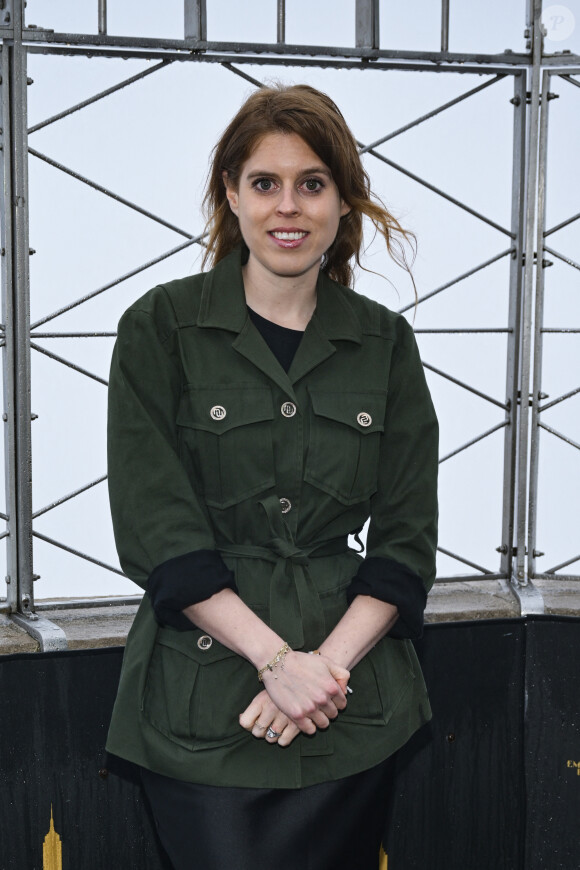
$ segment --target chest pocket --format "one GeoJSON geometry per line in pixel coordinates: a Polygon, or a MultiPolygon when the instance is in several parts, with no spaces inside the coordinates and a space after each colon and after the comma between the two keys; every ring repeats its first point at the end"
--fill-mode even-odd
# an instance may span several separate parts
{"type": "Polygon", "coordinates": [[[206,502],[210,507],[225,508],[274,486],[274,469],[271,425],[274,415],[270,388],[239,386],[191,388],[183,394],[177,418],[182,455],[187,468],[200,480],[206,502]]]}
{"type": "Polygon", "coordinates": [[[306,465],[305,480],[347,505],[366,500],[376,491],[381,434],[384,430],[384,420],[386,404],[386,391],[362,392],[332,392],[313,388],[310,392],[312,410],[309,446],[306,465]]]}

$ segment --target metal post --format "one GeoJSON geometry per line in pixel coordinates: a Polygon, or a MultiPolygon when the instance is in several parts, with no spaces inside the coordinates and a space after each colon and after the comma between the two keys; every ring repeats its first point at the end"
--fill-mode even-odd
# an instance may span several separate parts
{"type": "Polygon", "coordinates": [[[98,0],[98,34],[107,34],[107,0],[98,0]]]}
{"type": "Polygon", "coordinates": [[[540,432],[539,425],[540,414],[539,410],[541,390],[543,342],[544,286],[545,269],[544,264],[544,234],[546,210],[546,183],[549,91],[551,80],[551,73],[544,70],[541,103],[541,121],[539,147],[539,171],[538,200],[536,290],[533,385],[530,451],[530,473],[528,527],[528,577],[535,577],[536,542],[537,530],[537,504],[540,432]]]}
{"type": "Polygon", "coordinates": [[[285,44],[285,0],[277,0],[277,44],[285,44]]]}
{"type": "Polygon", "coordinates": [[[8,596],[12,607],[26,614],[33,611],[31,442],[29,315],[29,268],[27,141],[27,92],[26,50],[22,43],[22,4],[16,2],[12,11],[14,31],[13,44],[3,46],[3,108],[5,135],[4,148],[4,198],[3,205],[5,228],[4,306],[5,310],[5,407],[4,411],[7,463],[12,476],[6,482],[9,520],[8,557],[10,582],[8,596]]]}
{"type": "Polygon", "coordinates": [[[529,409],[530,368],[532,348],[532,303],[534,288],[534,259],[536,200],[540,106],[540,77],[543,40],[541,17],[542,0],[532,0],[533,23],[531,31],[532,65],[531,69],[530,106],[527,142],[528,159],[526,189],[525,244],[524,282],[522,305],[520,382],[520,410],[518,420],[516,515],[516,541],[517,551],[512,579],[512,587],[520,602],[522,614],[543,612],[543,601],[529,581],[526,570],[528,466],[529,409]]]}
{"type": "Polygon", "coordinates": [[[12,149],[10,75],[10,50],[3,45],[1,57],[2,150],[1,155],[2,185],[0,201],[1,228],[2,304],[2,320],[6,326],[4,335],[3,360],[4,406],[3,412],[5,455],[6,510],[8,517],[6,592],[8,610],[15,611],[18,607],[17,514],[16,490],[14,484],[16,477],[15,435],[14,360],[14,332],[11,326],[14,318],[13,307],[13,204],[11,155],[12,149]]]}
{"type": "Polygon", "coordinates": [[[356,30],[356,47],[372,49],[379,49],[379,0],[356,0],[355,26],[356,30]]]}
{"type": "Polygon", "coordinates": [[[184,36],[185,40],[191,40],[195,42],[206,41],[207,37],[207,29],[206,0],[184,0],[184,36]]]}
{"type": "Polygon", "coordinates": [[[511,331],[507,337],[506,402],[510,404],[505,416],[509,423],[505,430],[504,447],[503,504],[500,571],[509,577],[511,573],[514,541],[514,512],[516,497],[517,437],[519,412],[518,387],[521,313],[522,278],[525,207],[526,121],[526,77],[524,72],[514,78],[514,96],[512,100],[514,107],[511,207],[511,229],[515,236],[514,242],[515,252],[510,262],[508,324],[511,331]]]}
{"type": "Polygon", "coordinates": [[[2,105],[4,133],[2,214],[4,226],[3,235],[3,308],[5,329],[4,411],[7,476],[6,484],[8,513],[8,603],[14,619],[38,640],[42,650],[66,648],[66,638],[61,629],[34,613],[33,568],[31,442],[31,371],[30,348],[29,223],[27,104],[27,53],[22,41],[23,2],[13,4],[13,42],[2,47],[2,105]]]}
{"type": "Polygon", "coordinates": [[[442,0],[441,5],[441,51],[446,53],[449,49],[449,11],[450,0],[442,0]]]}

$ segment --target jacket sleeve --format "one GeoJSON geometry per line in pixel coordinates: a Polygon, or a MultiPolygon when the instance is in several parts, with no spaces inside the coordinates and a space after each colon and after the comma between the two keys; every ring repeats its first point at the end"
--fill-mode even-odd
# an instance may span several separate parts
{"type": "Polygon", "coordinates": [[[399,618],[390,633],[393,637],[421,637],[426,596],[434,581],[437,532],[438,425],[412,329],[402,316],[397,322],[397,339],[392,353],[384,427],[379,462],[378,488],[371,501],[371,517],[367,539],[366,556],[348,590],[349,603],[358,594],[370,595],[396,605],[399,610],[399,618]]]}
{"type": "Polygon", "coordinates": [[[163,290],[158,289],[156,306],[129,309],[121,319],[111,364],[108,413],[108,457],[109,493],[115,538],[121,566],[128,577],[149,592],[156,614],[161,621],[183,628],[192,626],[180,610],[227,586],[235,589],[234,579],[216,551],[210,520],[202,498],[196,492],[179,458],[176,419],[182,389],[180,368],[167,346],[174,332],[169,317],[170,304],[163,290]]]}

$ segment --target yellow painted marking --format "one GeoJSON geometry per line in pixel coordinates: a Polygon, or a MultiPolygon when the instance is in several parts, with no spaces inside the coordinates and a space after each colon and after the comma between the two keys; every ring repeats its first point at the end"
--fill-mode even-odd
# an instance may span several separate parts
{"type": "Polygon", "coordinates": [[[59,835],[54,828],[52,804],[51,805],[51,815],[49,831],[44,840],[43,845],[43,870],[62,870],[62,843],[59,835]]]}
{"type": "Polygon", "coordinates": [[[381,845],[379,860],[379,870],[388,870],[388,858],[381,845]]]}

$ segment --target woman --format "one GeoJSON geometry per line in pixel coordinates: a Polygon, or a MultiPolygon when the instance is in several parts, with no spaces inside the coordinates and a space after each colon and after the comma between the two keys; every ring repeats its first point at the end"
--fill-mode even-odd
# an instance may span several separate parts
{"type": "Polygon", "coordinates": [[[361,250],[363,214],[371,218],[396,260],[407,265],[397,241],[408,235],[371,195],[355,142],[339,110],[327,96],[307,86],[260,89],[243,105],[215,148],[208,186],[210,272],[159,286],[136,302],[122,317],[112,363],[109,414],[110,496],[117,544],[123,570],[147,591],[130,633],[107,749],[140,765],[160,836],[176,868],[376,869],[394,753],[430,715],[424,683],[409,638],[420,635],[426,592],[433,582],[436,528],[437,424],[411,328],[403,318],[347,288],[361,250]],[[360,530],[370,515],[366,559],[348,547],[347,536],[360,530]]]}

